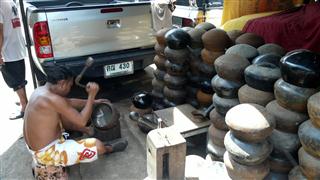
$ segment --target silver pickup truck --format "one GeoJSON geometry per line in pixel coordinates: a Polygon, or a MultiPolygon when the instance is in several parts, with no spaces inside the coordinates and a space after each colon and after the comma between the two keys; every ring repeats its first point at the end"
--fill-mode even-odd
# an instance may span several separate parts
{"type": "Polygon", "coordinates": [[[33,60],[32,65],[38,68],[33,68],[38,80],[41,79],[39,73],[43,64],[50,63],[56,63],[70,67],[75,73],[79,73],[83,67],[87,58],[91,56],[95,61],[91,68],[90,67],[84,76],[93,77],[102,77],[109,78],[122,75],[133,74],[135,70],[140,70],[151,64],[154,56],[154,48],[155,41],[153,35],[150,6],[150,1],[145,1],[137,0],[133,1],[123,0],[119,1],[101,0],[79,0],[75,1],[69,0],[24,0],[22,7],[24,15],[26,37],[30,55],[33,60]]]}

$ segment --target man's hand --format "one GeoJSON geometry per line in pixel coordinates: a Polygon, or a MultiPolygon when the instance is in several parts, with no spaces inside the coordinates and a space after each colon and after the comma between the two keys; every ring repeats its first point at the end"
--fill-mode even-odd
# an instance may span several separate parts
{"type": "Polygon", "coordinates": [[[99,85],[96,83],[92,82],[88,82],[86,86],[86,90],[89,95],[90,97],[90,95],[94,97],[95,97],[99,90],[99,85]]]}

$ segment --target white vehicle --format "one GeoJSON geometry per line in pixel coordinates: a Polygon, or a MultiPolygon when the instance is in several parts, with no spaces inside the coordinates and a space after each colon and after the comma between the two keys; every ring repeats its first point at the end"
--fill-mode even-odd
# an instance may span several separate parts
{"type": "Polygon", "coordinates": [[[221,13],[223,11],[219,10],[223,7],[223,0],[177,0],[176,3],[176,7],[174,11],[173,12],[173,23],[175,26],[182,27],[193,27],[197,24],[201,23],[202,22],[209,22],[214,24],[217,25],[215,22],[219,19],[219,16],[217,16],[217,13],[221,13]]]}
{"type": "Polygon", "coordinates": [[[75,1],[69,0],[24,0],[24,4],[20,4],[22,10],[25,24],[27,42],[32,61],[33,69],[37,77],[38,81],[41,81],[41,66],[47,63],[56,63],[70,67],[75,73],[79,73],[83,67],[87,58],[91,57],[95,60],[93,64],[84,75],[88,77],[102,77],[109,78],[129,74],[133,74],[135,70],[142,69],[151,64],[154,56],[154,48],[155,41],[152,35],[150,1],[137,0],[133,1],[127,0],[114,1],[102,0],[79,0],[75,1]]]}

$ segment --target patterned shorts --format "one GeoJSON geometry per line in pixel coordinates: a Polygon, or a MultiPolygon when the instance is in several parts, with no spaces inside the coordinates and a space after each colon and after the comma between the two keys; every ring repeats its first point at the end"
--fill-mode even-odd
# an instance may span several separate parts
{"type": "Polygon", "coordinates": [[[97,149],[96,144],[96,138],[90,138],[84,139],[77,141],[69,139],[65,140],[63,137],[57,140],[56,140],[41,150],[35,151],[29,150],[32,154],[34,161],[38,164],[49,166],[62,166],[62,167],[74,165],[74,164],[90,162],[95,161],[98,157],[97,149]]]}

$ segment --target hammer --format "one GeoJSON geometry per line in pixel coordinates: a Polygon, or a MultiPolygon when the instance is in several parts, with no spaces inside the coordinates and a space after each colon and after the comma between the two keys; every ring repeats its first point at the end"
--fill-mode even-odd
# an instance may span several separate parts
{"type": "Polygon", "coordinates": [[[84,88],[86,88],[86,86],[80,83],[80,81],[86,70],[93,64],[94,60],[92,57],[88,57],[87,61],[86,59],[85,65],[80,73],[76,78],[75,80],[75,84],[76,84],[81,87],[84,88]]]}

